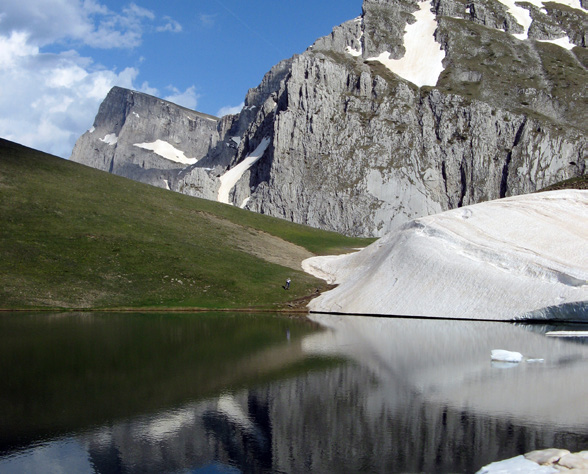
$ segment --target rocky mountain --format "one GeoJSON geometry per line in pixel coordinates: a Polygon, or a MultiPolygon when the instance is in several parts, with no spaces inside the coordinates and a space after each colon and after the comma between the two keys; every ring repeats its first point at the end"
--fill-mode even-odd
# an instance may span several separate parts
{"type": "Polygon", "coordinates": [[[205,157],[210,149],[219,141],[219,119],[187,109],[145,94],[117,87],[113,87],[101,105],[92,127],[76,142],[71,159],[102,170],[161,187],[169,187],[169,179],[181,170],[205,157]]]}
{"type": "Polygon", "coordinates": [[[259,87],[249,90],[241,114],[215,119],[136,92],[113,88],[99,110],[93,129],[80,138],[72,154],[72,160],[187,194],[216,200],[301,223],[359,236],[380,236],[413,218],[492,199],[531,192],[561,180],[585,174],[588,157],[588,2],[584,0],[545,1],[475,0],[437,0],[421,2],[410,0],[364,0],[362,15],[335,28],[330,35],[317,40],[308,50],[278,64],[267,73],[259,87]]]}

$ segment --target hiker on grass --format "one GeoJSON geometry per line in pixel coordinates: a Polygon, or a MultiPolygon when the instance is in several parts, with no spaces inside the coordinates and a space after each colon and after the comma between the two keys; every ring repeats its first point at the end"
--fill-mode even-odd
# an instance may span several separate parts
{"type": "Polygon", "coordinates": [[[289,289],[290,283],[291,282],[290,278],[287,278],[285,288],[287,290],[289,289]]]}

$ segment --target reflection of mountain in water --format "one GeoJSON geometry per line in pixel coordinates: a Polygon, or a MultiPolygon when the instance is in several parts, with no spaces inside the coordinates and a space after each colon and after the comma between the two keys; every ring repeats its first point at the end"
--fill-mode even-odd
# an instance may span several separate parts
{"type": "MultiPolygon", "coordinates": [[[[417,394],[403,387],[402,383],[385,385],[379,384],[364,368],[352,364],[324,373],[311,373],[303,377],[258,389],[241,391],[233,400],[248,414],[244,424],[217,410],[218,402],[212,401],[191,406],[190,422],[159,440],[143,438],[135,422],[117,426],[111,433],[109,443],[101,446],[88,442],[93,460],[98,458],[98,449],[116,453],[126,471],[156,472],[178,470],[207,465],[214,462],[237,467],[244,472],[450,472],[471,472],[492,461],[532,450],[539,446],[583,446],[588,440],[588,433],[579,434],[531,423],[521,424],[509,416],[497,417],[483,416],[467,410],[457,410],[446,404],[429,403],[417,394]]],[[[95,440],[97,435],[89,435],[88,440],[95,440]]],[[[99,472],[114,472],[108,468],[99,472]]]]}
{"type": "Polygon", "coordinates": [[[302,347],[308,356],[345,354],[351,362],[323,370],[311,370],[297,376],[224,393],[200,402],[187,404],[178,409],[135,418],[83,434],[78,439],[86,449],[94,469],[99,472],[167,472],[207,467],[230,468],[245,472],[472,472],[491,462],[540,448],[557,446],[576,451],[588,447],[588,409],[583,405],[588,393],[588,347],[556,340],[519,327],[498,323],[336,317],[324,315],[312,317],[330,329],[304,337],[302,347]],[[497,348],[518,350],[526,356],[545,359],[542,363],[523,362],[506,370],[491,366],[489,350],[497,348]]]}
{"type": "Polygon", "coordinates": [[[117,424],[113,427],[84,435],[82,439],[87,448],[91,462],[98,472],[168,472],[209,465],[238,466],[248,472],[272,471],[272,437],[268,406],[252,392],[246,392],[237,398],[230,395],[222,395],[217,399],[190,405],[176,411],[117,424]]]}

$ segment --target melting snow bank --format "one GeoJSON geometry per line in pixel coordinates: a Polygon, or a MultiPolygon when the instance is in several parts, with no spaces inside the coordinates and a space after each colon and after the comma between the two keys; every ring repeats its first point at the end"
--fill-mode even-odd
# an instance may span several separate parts
{"type": "Polygon", "coordinates": [[[230,169],[221,176],[220,179],[221,184],[218,193],[217,201],[224,203],[229,204],[229,193],[233,188],[245,172],[262,157],[270,142],[270,138],[265,137],[254,151],[234,167],[230,169]]]}
{"type": "Polygon", "coordinates": [[[557,316],[556,308],[571,304],[576,308],[572,319],[588,321],[588,191],[564,190],[520,196],[482,203],[414,220],[357,253],[338,257],[315,257],[304,261],[303,269],[340,286],[313,300],[308,306],[312,312],[433,317],[484,320],[547,319],[557,316]]]}
{"type": "Polygon", "coordinates": [[[581,470],[588,469],[588,451],[584,451],[577,453],[571,453],[567,450],[551,448],[549,449],[535,451],[509,459],[504,461],[496,462],[482,468],[477,474],[501,474],[524,473],[542,474],[555,473],[570,470],[581,470]]]}

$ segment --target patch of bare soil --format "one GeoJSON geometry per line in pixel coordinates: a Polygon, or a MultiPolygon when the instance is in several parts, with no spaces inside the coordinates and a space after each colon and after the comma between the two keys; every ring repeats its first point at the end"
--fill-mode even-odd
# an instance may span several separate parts
{"type": "Polygon", "coordinates": [[[226,220],[217,218],[209,215],[208,218],[223,226],[228,230],[230,243],[235,248],[253,255],[269,262],[287,267],[296,270],[301,270],[301,262],[307,258],[314,256],[311,252],[301,247],[259,230],[243,227],[226,220]]]}

